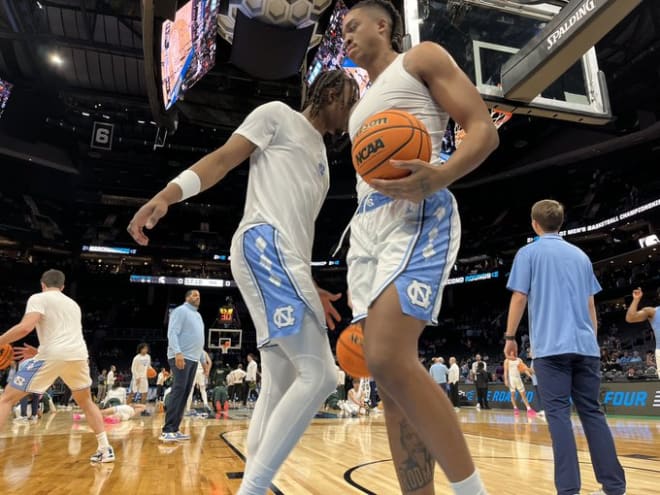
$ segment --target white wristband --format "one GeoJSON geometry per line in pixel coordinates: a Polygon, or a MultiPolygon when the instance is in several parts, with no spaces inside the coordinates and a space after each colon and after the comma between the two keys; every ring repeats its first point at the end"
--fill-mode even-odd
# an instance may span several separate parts
{"type": "Polygon", "coordinates": [[[178,201],[183,201],[198,194],[201,190],[201,181],[198,175],[194,171],[187,169],[180,174],[170,182],[178,185],[182,192],[182,198],[178,201]]]}

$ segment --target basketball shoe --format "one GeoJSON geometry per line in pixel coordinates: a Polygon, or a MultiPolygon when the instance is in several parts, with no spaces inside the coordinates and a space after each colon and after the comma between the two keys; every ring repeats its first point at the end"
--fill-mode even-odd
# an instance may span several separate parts
{"type": "Polygon", "coordinates": [[[99,448],[96,453],[91,456],[90,459],[91,462],[100,463],[110,463],[115,461],[115,456],[113,448],[110,445],[106,448],[99,448]]]}

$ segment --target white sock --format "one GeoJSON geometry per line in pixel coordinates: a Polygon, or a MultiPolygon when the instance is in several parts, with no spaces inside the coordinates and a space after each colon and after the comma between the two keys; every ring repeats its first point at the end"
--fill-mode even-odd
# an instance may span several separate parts
{"type": "Polygon", "coordinates": [[[487,495],[486,489],[480,477],[479,473],[476,469],[474,473],[464,480],[456,483],[450,483],[455,495],[487,495]]]}
{"type": "Polygon", "coordinates": [[[106,432],[103,432],[96,435],[96,436],[98,443],[98,447],[99,449],[103,449],[109,447],[110,447],[107,436],[106,432]]]}

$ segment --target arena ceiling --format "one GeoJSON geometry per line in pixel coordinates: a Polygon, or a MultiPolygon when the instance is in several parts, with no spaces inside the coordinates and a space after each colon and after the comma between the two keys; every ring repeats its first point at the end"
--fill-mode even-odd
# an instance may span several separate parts
{"type": "MultiPolygon", "coordinates": [[[[230,44],[218,37],[217,65],[198,85],[192,97],[181,104],[177,132],[168,134],[165,147],[153,150],[157,129],[147,96],[140,0],[0,0],[0,76],[16,86],[0,126],[13,139],[29,143],[28,150],[45,150],[32,164],[26,163],[24,148],[5,159],[13,171],[5,186],[15,191],[25,188],[101,211],[113,204],[131,212],[134,207],[129,198],[147,198],[175,173],[218,145],[252,108],[271,99],[281,99],[293,106],[300,104],[300,79],[296,77],[281,81],[257,81],[230,64],[230,44]],[[94,121],[114,123],[117,139],[112,151],[100,152],[88,146],[94,121]],[[37,162],[53,170],[36,167],[37,162]]],[[[634,167],[657,162],[660,150],[660,1],[646,0],[596,46],[600,64],[607,77],[615,121],[600,128],[542,119],[516,116],[501,132],[501,147],[478,171],[457,184],[454,189],[470,214],[464,216],[466,231],[477,231],[509,220],[511,205],[504,205],[513,192],[524,186],[523,198],[555,193],[547,180],[534,180],[552,173],[580,175],[579,181],[564,181],[565,197],[583,201],[589,189],[588,178],[595,168],[618,170],[622,159],[631,164],[626,173],[637,177],[634,167]],[[491,197],[497,208],[484,207],[484,200],[491,197]],[[583,173],[573,173],[580,166],[591,167],[583,173]]],[[[325,253],[336,239],[338,226],[352,214],[354,181],[346,140],[331,144],[333,183],[327,208],[322,213],[318,229],[325,253]]],[[[230,228],[240,216],[247,168],[234,172],[223,185],[200,199],[209,206],[221,196],[223,205],[204,210],[204,205],[194,207],[198,219],[219,217],[230,228]]],[[[319,21],[321,31],[328,19],[328,12],[319,21]]],[[[116,228],[117,240],[124,240],[122,229],[116,228]]],[[[593,205],[585,204],[585,211],[593,211],[593,205]]],[[[211,231],[220,231],[225,227],[215,225],[211,231]]]]}

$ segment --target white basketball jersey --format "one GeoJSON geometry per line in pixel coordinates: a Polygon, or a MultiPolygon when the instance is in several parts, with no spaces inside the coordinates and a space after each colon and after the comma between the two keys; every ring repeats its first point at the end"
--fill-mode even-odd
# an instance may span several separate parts
{"type": "MultiPolygon", "coordinates": [[[[442,144],[449,116],[433,99],[427,87],[404,68],[405,53],[398,55],[392,63],[380,74],[353,109],[349,122],[349,132],[352,141],[366,120],[374,114],[391,109],[395,109],[405,111],[414,115],[425,124],[431,138],[432,146],[432,156],[430,161],[434,163],[438,162],[442,144]]],[[[357,192],[359,200],[374,190],[358,176],[357,192]]]]}
{"type": "Polygon", "coordinates": [[[249,140],[257,146],[250,159],[250,168],[244,214],[236,235],[257,224],[269,223],[298,250],[298,256],[311,260],[315,221],[329,189],[329,171],[323,137],[300,112],[295,111],[282,102],[270,102],[255,109],[235,132],[249,140]]]}
{"type": "Polygon", "coordinates": [[[512,380],[517,379],[521,379],[521,377],[520,372],[518,367],[521,362],[522,361],[518,358],[514,359],[507,359],[506,363],[509,369],[509,378],[512,380]]]}

